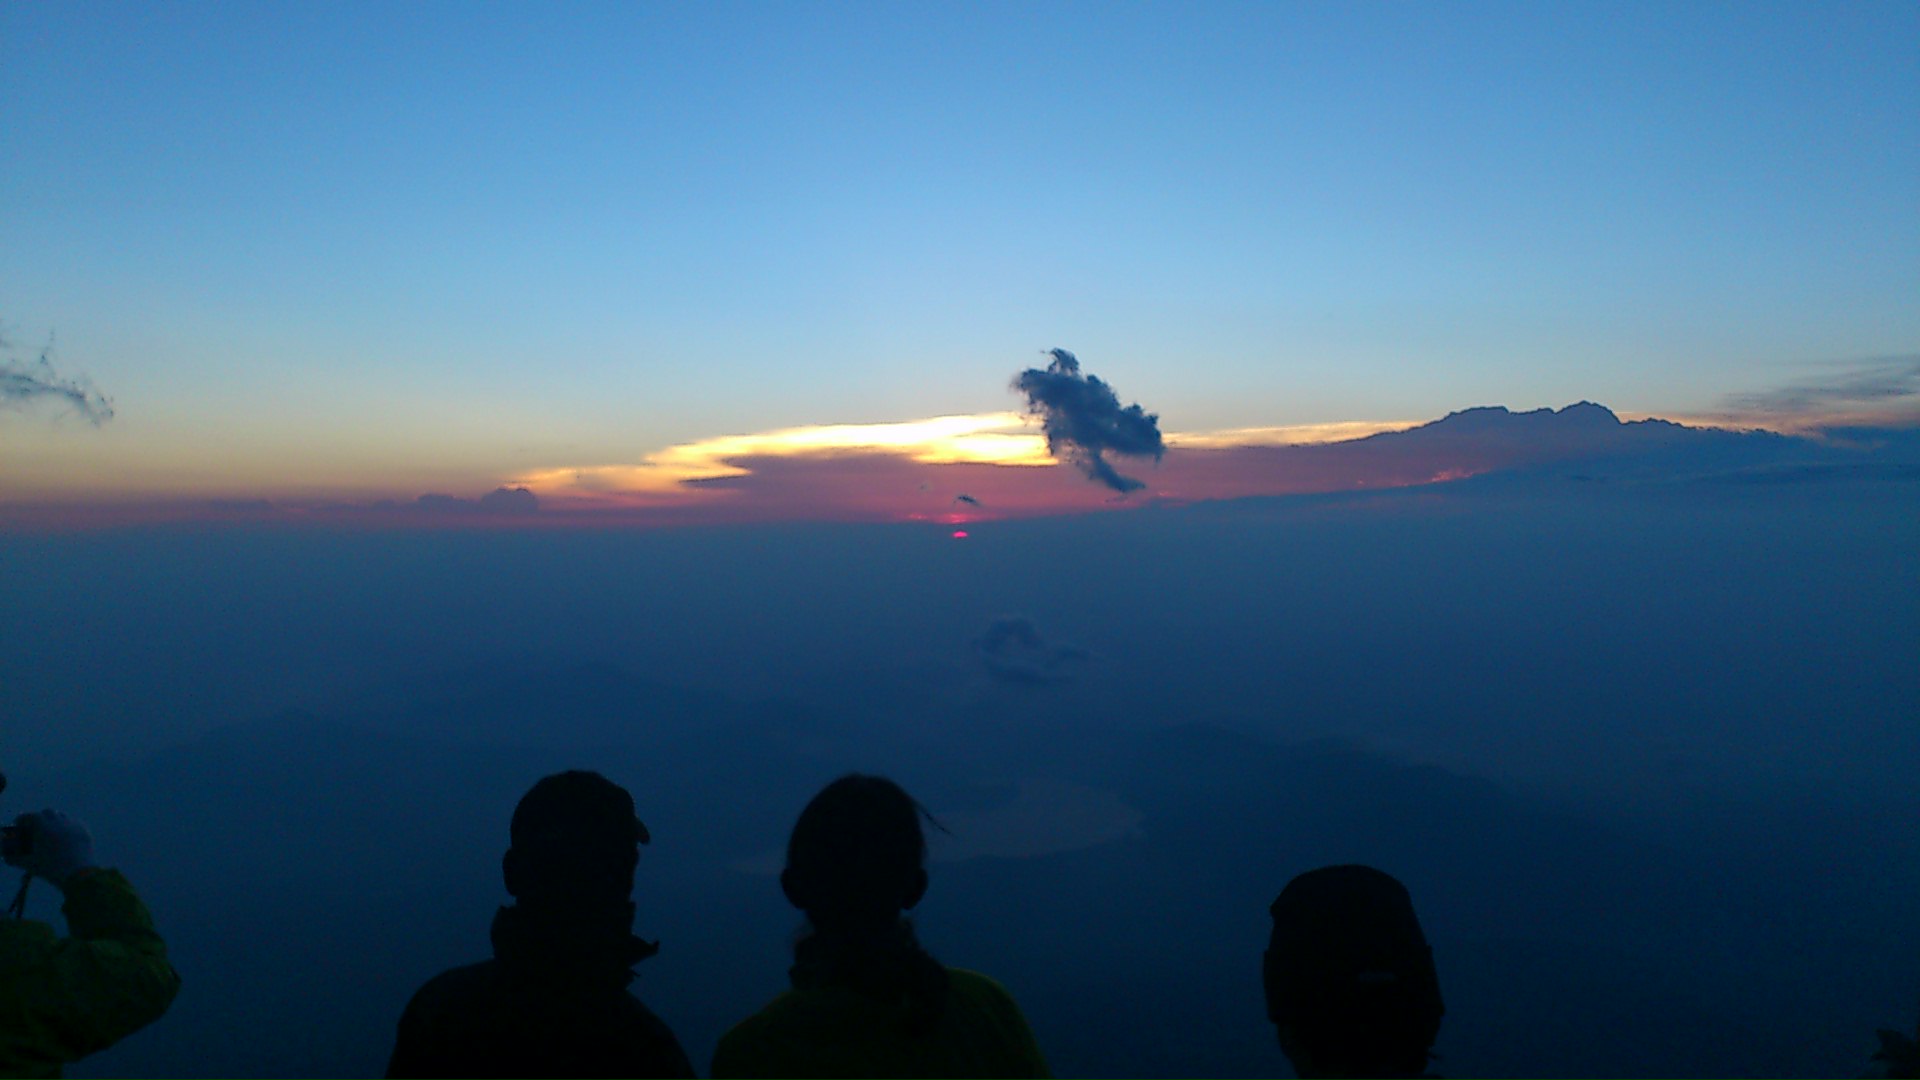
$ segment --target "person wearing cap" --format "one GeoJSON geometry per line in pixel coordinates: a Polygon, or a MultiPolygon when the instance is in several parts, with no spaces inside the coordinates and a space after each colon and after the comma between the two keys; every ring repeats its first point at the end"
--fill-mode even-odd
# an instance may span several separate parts
{"type": "Polygon", "coordinates": [[[180,983],[148,911],[122,873],[95,865],[90,832],[78,820],[49,809],[18,817],[5,836],[3,861],[51,884],[63,893],[62,911],[71,935],[61,939],[48,923],[17,917],[0,919],[0,1076],[59,1077],[63,1066],[109,1046],[162,1016],[176,996],[180,983]]]}
{"type": "Polygon", "coordinates": [[[632,935],[632,893],[640,846],[651,840],[628,792],[597,773],[575,770],[544,777],[523,797],[514,811],[503,869],[506,888],[516,903],[500,908],[492,924],[493,959],[446,971],[423,985],[404,1009],[387,1077],[693,1077],[692,1066],[670,1028],[628,991],[635,964],[657,953],[658,946],[632,935]]]}
{"type": "Polygon", "coordinates": [[[1312,870],[1293,879],[1270,906],[1273,926],[1262,969],[1267,1008],[1283,1051],[1300,1077],[1415,1077],[1425,1075],[1444,1009],[1431,951],[1404,886],[1388,874],[1368,866],[1344,865],[1312,870]]]}

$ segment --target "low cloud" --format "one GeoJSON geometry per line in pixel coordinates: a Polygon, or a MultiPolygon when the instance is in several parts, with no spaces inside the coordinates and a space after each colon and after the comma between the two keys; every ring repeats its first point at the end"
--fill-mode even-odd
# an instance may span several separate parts
{"type": "MultiPolygon", "coordinates": [[[[418,508],[432,512],[518,512],[509,497],[549,518],[598,514],[663,525],[784,520],[896,520],[952,525],[1042,514],[1124,509],[1137,501],[1112,499],[1113,484],[1063,484],[1049,467],[1071,459],[1078,444],[1049,453],[1047,438],[1019,413],[1005,412],[886,423],[800,427],[681,443],[646,454],[631,464],[559,466],[511,475],[503,492],[478,501],[431,495],[418,508]]],[[[1583,401],[1563,408],[1514,412],[1502,407],[1469,408],[1432,422],[1380,421],[1163,433],[1156,426],[1127,446],[1178,448],[1157,468],[1152,501],[1165,503],[1393,488],[1451,481],[1508,469],[1554,467],[1594,474],[1582,461],[1607,462],[1614,473],[1632,464],[1635,476],[1700,474],[1776,464],[1807,440],[1744,439],[1656,420],[1625,422],[1604,406],[1583,401]]],[[[1050,375],[1103,391],[1106,412],[1155,421],[1137,405],[1122,410],[1109,387],[1056,357],[1050,375]]],[[[1095,440],[1104,452],[1115,440],[1095,440]]],[[[1060,386],[1052,377],[1035,385],[1060,386]]]]}
{"type": "Polygon", "coordinates": [[[1012,387],[1027,396],[1029,413],[1041,418],[1049,452],[1070,461],[1089,477],[1122,494],[1143,488],[1145,483],[1117,472],[1104,455],[1151,456],[1158,463],[1166,452],[1156,414],[1146,413],[1138,403],[1122,407],[1112,387],[1096,376],[1081,374],[1078,358],[1063,348],[1049,350],[1052,360],[1045,369],[1028,369],[1016,377],[1012,387]]]}
{"type": "MultiPolygon", "coordinates": [[[[506,483],[528,488],[551,508],[621,510],[693,509],[702,504],[726,520],[739,514],[711,503],[730,492],[807,511],[799,516],[831,516],[837,507],[851,502],[882,516],[913,516],[925,507],[901,498],[893,482],[909,477],[912,492],[924,495],[941,488],[964,490],[950,505],[997,512],[1092,508],[1095,504],[1049,479],[1048,468],[1061,463],[1024,415],[1011,411],[870,424],[820,425],[716,437],[666,447],[643,455],[634,463],[549,466],[516,473],[506,483]],[[937,485],[928,476],[936,467],[948,479],[937,485]]],[[[1164,434],[1164,445],[1185,451],[1326,444],[1414,426],[1410,421],[1302,425],[1164,434]]]]}
{"type": "Polygon", "coordinates": [[[1064,682],[1075,676],[1091,658],[1086,651],[1070,645],[1048,643],[1043,639],[1030,619],[1019,615],[994,620],[985,633],[972,642],[974,652],[990,674],[1004,681],[1024,685],[1049,685],[1064,682]]]}
{"type": "Polygon", "coordinates": [[[423,494],[414,501],[413,509],[434,514],[468,514],[502,516],[522,516],[537,513],[539,508],[537,496],[525,487],[500,487],[476,500],[441,494],[423,494]]]}
{"type": "MultiPolygon", "coordinates": [[[[63,376],[55,368],[52,361],[53,346],[50,342],[31,363],[9,357],[0,357],[0,403],[10,407],[22,407],[44,401],[64,404],[90,423],[99,426],[114,417],[113,403],[84,376],[63,376]]],[[[9,344],[0,338],[0,351],[9,344]]]]}
{"type": "Polygon", "coordinates": [[[813,425],[757,433],[721,436],[665,447],[629,464],[568,465],[529,470],[509,480],[542,494],[635,505],[661,501],[680,502],[700,492],[724,489],[724,481],[749,476],[752,464],[782,459],[794,460],[884,456],[920,465],[986,464],[1016,466],[1052,465],[1042,440],[1023,430],[1020,414],[1005,412],[973,415],[950,415],[910,421],[866,424],[813,425]]]}
{"type": "Polygon", "coordinates": [[[479,507],[483,512],[501,514],[530,514],[538,511],[538,499],[531,491],[523,487],[500,487],[480,498],[479,507]]]}
{"type": "Polygon", "coordinates": [[[1733,395],[1726,400],[1733,417],[1765,422],[1788,429],[1821,427],[1836,424],[1909,424],[1920,422],[1920,356],[1910,355],[1825,364],[1817,373],[1771,390],[1733,395]]]}

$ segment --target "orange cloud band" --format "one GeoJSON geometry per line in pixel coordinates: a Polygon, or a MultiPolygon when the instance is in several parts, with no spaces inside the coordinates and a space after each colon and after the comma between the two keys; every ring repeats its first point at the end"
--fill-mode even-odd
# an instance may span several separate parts
{"type": "MultiPolygon", "coordinates": [[[[717,482],[744,477],[776,460],[815,457],[880,456],[920,465],[1048,466],[1057,464],[1043,437],[1021,413],[998,412],[887,423],[803,426],[760,433],[722,436],[668,447],[645,455],[638,462],[551,466],[518,473],[504,481],[509,486],[524,486],[543,499],[607,506],[679,505],[704,493],[709,497],[739,488],[717,482]]],[[[1410,422],[1353,422],[1168,434],[1165,439],[1169,448],[1201,450],[1233,447],[1307,445],[1347,440],[1416,426],[1410,422]]]]}

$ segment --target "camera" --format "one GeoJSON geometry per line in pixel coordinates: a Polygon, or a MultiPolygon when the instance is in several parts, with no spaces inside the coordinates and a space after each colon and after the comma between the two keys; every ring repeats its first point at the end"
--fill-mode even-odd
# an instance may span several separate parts
{"type": "MultiPolygon", "coordinates": [[[[20,857],[31,851],[32,830],[28,823],[0,827],[0,857],[10,860],[20,857]]],[[[0,773],[0,793],[4,793],[7,783],[4,773],[0,773]]]]}
{"type": "Polygon", "coordinates": [[[0,827],[0,857],[10,861],[30,853],[32,849],[33,832],[30,821],[22,824],[0,827]]]}

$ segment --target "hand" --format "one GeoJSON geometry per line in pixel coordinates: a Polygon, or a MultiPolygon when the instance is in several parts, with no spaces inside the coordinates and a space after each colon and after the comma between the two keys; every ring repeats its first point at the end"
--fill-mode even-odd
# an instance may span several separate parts
{"type": "Polygon", "coordinates": [[[6,863],[43,878],[62,888],[75,873],[94,867],[91,835],[82,823],[56,810],[47,809],[40,812],[21,815],[13,824],[17,831],[6,846],[4,857],[6,863]]]}

